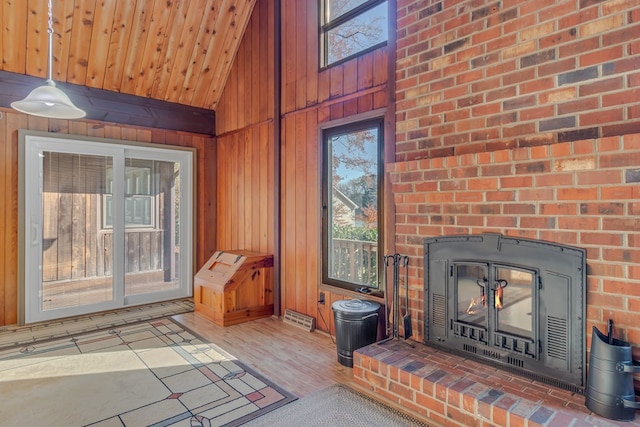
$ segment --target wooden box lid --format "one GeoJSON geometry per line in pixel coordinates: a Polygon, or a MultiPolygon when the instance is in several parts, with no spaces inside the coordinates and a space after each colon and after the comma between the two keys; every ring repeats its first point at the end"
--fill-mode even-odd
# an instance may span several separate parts
{"type": "Polygon", "coordinates": [[[231,250],[227,251],[216,251],[199,271],[195,275],[194,281],[196,285],[203,285],[212,288],[216,291],[221,292],[239,284],[240,278],[244,276],[248,270],[253,270],[264,268],[273,267],[273,255],[254,252],[243,250],[231,250]]]}

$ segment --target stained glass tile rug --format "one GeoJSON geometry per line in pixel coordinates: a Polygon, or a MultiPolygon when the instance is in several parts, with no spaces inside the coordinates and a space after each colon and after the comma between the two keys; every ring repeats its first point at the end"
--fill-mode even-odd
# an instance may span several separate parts
{"type": "Polygon", "coordinates": [[[236,426],[295,400],[294,396],[249,369],[221,348],[200,338],[169,318],[163,318],[50,340],[3,349],[0,354],[0,419],[4,425],[91,426],[187,426],[191,427],[236,426]]]}

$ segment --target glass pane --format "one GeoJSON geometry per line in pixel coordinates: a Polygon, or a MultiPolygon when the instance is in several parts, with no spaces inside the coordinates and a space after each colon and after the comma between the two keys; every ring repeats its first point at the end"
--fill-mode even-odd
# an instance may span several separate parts
{"type": "Polygon", "coordinates": [[[127,228],[125,234],[125,296],[179,289],[178,270],[180,251],[179,232],[178,234],[180,197],[179,187],[180,177],[179,163],[160,161],[147,162],[147,166],[141,167],[143,160],[126,158],[127,166],[125,184],[127,195],[125,202],[125,224],[127,228]],[[137,164],[137,167],[129,167],[137,164]]]}
{"type": "Polygon", "coordinates": [[[378,235],[378,156],[379,132],[377,127],[328,138],[331,167],[331,188],[329,192],[329,223],[331,227],[329,231],[329,277],[359,285],[377,287],[378,235]]]}
{"type": "MultiPolygon", "coordinates": [[[[154,184],[153,179],[153,173],[154,161],[146,160],[127,159],[124,182],[125,186],[125,224],[127,228],[144,227],[153,227],[155,224],[153,189],[154,184]]],[[[108,169],[106,175],[106,191],[109,193],[104,195],[104,203],[106,207],[112,205],[113,178],[113,169],[108,169]]],[[[103,214],[103,228],[113,228],[113,219],[106,210],[103,214]]]]}
{"type": "Polygon", "coordinates": [[[457,320],[463,322],[477,326],[487,328],[487,315],[486,296],[488,271],[486,265],[461,264],[463,265],[456,265],[457,320]]]}
{"type": "Polygon", "coordinates": [[[497,311],[498,325],[498,331],[509,333],[528,338],[532,338],[533,325],[532,308],[533,299],[532,294],[535,275],[532,272],[502,267],[496,268],[496,299],[495,303],[497,311]]]}
{"type": "Polygon", "coordinates": [[[329,22],[335,19],[352,10],[358,6],[368,1],[369,0],[327,0],[326,5],[327,3],[327,16],[325,17],[326,21],[324,22],[329,22]]]}
{"type": "Polygon", "coordinates": [[[107,170],[113,169],[111,157],[69,154],[44,151],[42,204],[43,208],[42,237],[42,311],[113,301],[112,258],[113,249],[111,232],[102,230],[100,218],[102,214],[112,215],[110,204],[103,206],[107,170]]]}
{"type": "Polygon", "coordinates": [[[378,44],[385,42],[388,38],[387,15],[387,3],[385,2],[328,31],[327,36],[327,63],[330,64],[358,53],[378,44]]]}

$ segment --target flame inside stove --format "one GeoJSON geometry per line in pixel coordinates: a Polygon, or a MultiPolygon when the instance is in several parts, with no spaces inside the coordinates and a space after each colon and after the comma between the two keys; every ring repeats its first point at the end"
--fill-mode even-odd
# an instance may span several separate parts
{"type": "Polygon", "coordinates": [[[483,308],[486,304],[486,299],[484,295],[480,297],[476,298],[472,298],[468,307],[466,311],[466,313],[471,315],[475,314],[483,308]]]}
{"type": "MultiPolygon", "coordinates": [[[[486,306],[486,297],[487,296],[483,295],[477,298],[472,298],[468,307],[466,313],[471,315],[475,314],[479,311],[486,306]]],[[[503,292],[504,292],[502,287],[498,287],[495,292],[495,301],[494,305],[497,310],[503,309],[503,292]]]]}
{"type": "Polygon", "coordinates": [[[500,286],[498,286],[495,293],[495,308],[499,310],[503,308],[503,288],[500,286]]]}

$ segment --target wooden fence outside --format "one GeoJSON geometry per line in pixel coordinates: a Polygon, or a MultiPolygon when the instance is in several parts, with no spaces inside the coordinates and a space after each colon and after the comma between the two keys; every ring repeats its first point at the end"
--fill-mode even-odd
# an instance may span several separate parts
{"type": "MultiPolygon", "coordinates": [[[[50,282],[110,276],[112,271],[113,254],[112,243],[112,229],[103,224],[105,185],[104,166],[102,158],[95,156],[83,156],[80,163],[79,156],[59,153],[46,153],[44,171],[45,176],[43,194],[44,222],[42,226],[43,245],[42,282],[50,282]]],[[[173,207],[172,190],[168,180],[173,173],[172,165],[159,164],[157,168],[161,177],[157,192],[153,195],[158,211],[155,227],[127,228],[125,232],[125,274],[163,271],[170,276],[175,272],[174,247],[175,220],[170,212],[173,207]]]]}
{"type": "Polygon", "coordinates": [[[378,282],[378,246],[377,242],[342,239],[332,238],[333,248],[331,262],[332,268],[331,277],[337,279],[369,286],[377,286],[378,282]]]}

